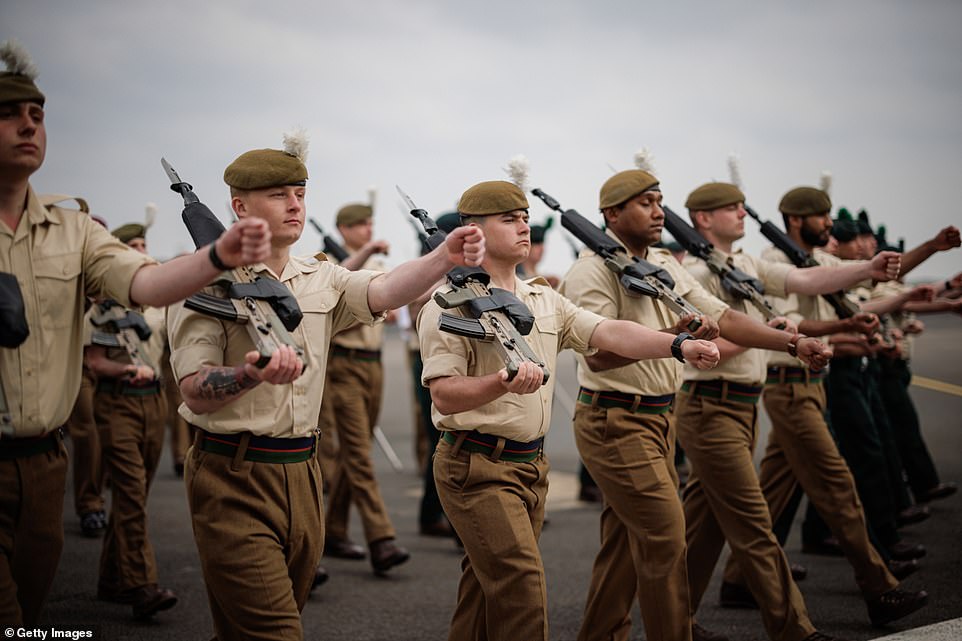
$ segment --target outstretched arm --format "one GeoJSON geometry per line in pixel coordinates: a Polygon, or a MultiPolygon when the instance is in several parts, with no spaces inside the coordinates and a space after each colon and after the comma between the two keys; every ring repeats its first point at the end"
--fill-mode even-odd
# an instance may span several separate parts
{"type": "Polygon", "coordinates": [[[870,279],[881,282],[898,278],[900,266],[900,256],[897,252],[885,251],[878,254],[870,261],[846,263],[838,266],[820,266],[802,269],[794,269],[789,272],[786,281],[786,291],[808,295],[815,295],[843,290],[861,281],[870,279]]]}
{"type": "MultiPolygon", "coordinates": [[[[212,264],[207,245],[193,254],[176,258],[159,265],[146,265],[136,272],[130,284],[130,300],[137,305],[163,307],[184,299],[208,285],[222,270],[212,264]]],[[[270,232],[265,220],[246,217],[228,228],[214,243],[217,257],[230,268],[257,263],[267,259],[270,254],[270,232]]]]}
{"type": "Polygon", "coordinates": [[[368,287],[368,303],[371,311],[375,313],[400,307],[416,299],[439,280],[453,267],[458,265],[475,266],[480,265],[484,255],[484,234],[477,226],[457,227],[447,236],[444,243],[430,253],[420,258],[403,263],[392,270],[373,279],[368,287]]]}
{"type": "Polygon", "coordinates": [[[906,275],[919,265],[937,252],[959,247],[962,242],[959,229],[954,226],[948,226],[939,231],[933,238],[923,243],[902,255],[902,276],[906,275]]]}

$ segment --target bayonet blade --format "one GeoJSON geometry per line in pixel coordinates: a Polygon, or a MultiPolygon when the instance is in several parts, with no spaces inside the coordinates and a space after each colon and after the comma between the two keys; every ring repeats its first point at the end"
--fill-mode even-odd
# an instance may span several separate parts
{"type": "Polygon", "coordinates": [[[428,236],[435,234],[438,230],[437,224],[430,216],[426,210],[417,207],[409,196],[396,184],[396,189],[409,208],[411,215],[419,220],[428,236]]]}
{"type": "Polygon", "coordinates": [[[176,171],[169,163],[166,159],[162,157],[161,159],[161,163],[172,184],[178,184],[183,182],[180,178],[176,171]]]}
{"type": "Polygon", "coordinates": [[[418,209],[411,198],[396,184],[396,189],[399,194],[404,201],[408,208],[408,211],[411,213],[418,209]]]}

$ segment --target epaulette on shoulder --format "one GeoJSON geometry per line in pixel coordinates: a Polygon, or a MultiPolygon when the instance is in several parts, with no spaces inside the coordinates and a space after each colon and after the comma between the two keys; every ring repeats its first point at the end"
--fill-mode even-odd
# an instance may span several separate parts
{"type": "Polygon", "coordinates": [[[45,194],[37,196],[43,206],[49,210],[53,207],[72,201],[76,203],[80,212],[90,214],[89,206],[86,200],[80,197],[61,194],[45,194]]]}
{"type": "Polygon", "coordinates": [[[652,253],[656,253],[660,255],[666,255],[671,256],[671,251],[664,247],[649,246],[648,250],[652,253]]]}
{"type": "Polygon", "coordinates": [[[318,263],[322,262],[329,261],[328,256],[323,252],[318,252],[313,255],[313,259],[318,263]]]}
{"type": "Polygon", "coordinates": [[[545,278],[541,276],[536,276],[526,280],[524,282],[530,285],[542,285],[550,288],[551,286],[549,282],[545,278]]]}

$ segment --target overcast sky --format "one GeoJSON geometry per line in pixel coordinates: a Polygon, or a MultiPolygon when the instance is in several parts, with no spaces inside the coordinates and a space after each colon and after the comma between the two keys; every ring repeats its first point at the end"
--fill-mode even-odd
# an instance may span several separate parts
{"type": "MultiPolygon", "coordinates": [[[[41,73],[37,83],[47,96],[48,154],[32,183],[38,191],[82,195],[113,226],[143,219],[145,202],[157,202],[161,218],[147,237],[153,254],[163,258],[192,246],[158,159],[164,155],[226,223],[228,197],[222,171],[238,154],[253,148],[280,147],[283,132],[300,125],[310,133],[308,214],[332,230],[334,213],[344,203],[365,200],[368,185],[379,187],[374,232],[392,242],[391,264],[415,256],[416,237],[397,207],[396,183],[436,216],[452,208],[463,189],[481,180],[500,179],[508,159],[521,152],[531,160],[532,183],[595,220],[598,189],[612,170],[630,168],[635,150],[649,147],[668,203],[681,214],[687,193],[703,182],[728,179],[727,156],[736,151],[748,200],[763,216],[779,221],[777,202],[789,188],[817,183],[823,169],[832,172],[833,203],[868,210],[874,224],[886,223],[890,239],[904,238],[912,248],[948,224],[958,225],[962,169],[962,4],[959,0],[647,3],[626,1],[338,2],[183,1],[131,2],[4,0],[0,4],[0,41],[15,36],[30,51],[41,73]]],[[[549,235],[545,272],[563,274],[572,255],[557,224],[549,235]]],[[[933,258],[916,273],[939,279],[962,269],[962,249],[933,258]]],[[[767,244],[751,223],[743,246],[754,254],[767,244]]],[[[320,241],[309,226],[295,251],[310,254],[320,241]]],[[[548,210],[533,201],[531,218],[538,223],[548,210]]]]}

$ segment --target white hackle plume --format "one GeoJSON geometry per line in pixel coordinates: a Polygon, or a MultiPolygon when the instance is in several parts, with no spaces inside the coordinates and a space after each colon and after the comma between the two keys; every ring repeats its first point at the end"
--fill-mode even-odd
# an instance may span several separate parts
{"type": "Polygon", "coordinates": [[[819,188],[827,194],[831,195],[832,177],[831,172],[827,170],[823,170],[820,177],[819,188]]]}
{"type": "Polygon", "coordinates": [[[729,176],[731,183],[740,189],[742,188],[742,180],[740,170],[739,157],[735,152],[731,152],[728,157],[729,176]]]}
{"type": "Polygon", "coordinates": [[[284,152],[298,158],[302,163],[306,163],[309,142],[306,129],[299,127],[285,133],[283,137],[284,152]]]}
{"type": "Polygon", "coordinates": [[[649,148],[642,148],[634,154],[634,162],[636,167],[653,175],[655,175],[654,162],[653,164],[654,157],[648,149],[649,148]]]}
{"type": "Polygon", "coordinates": [[[145,229],[149,229],[154,223],[156,219],[158,209],[156,204],[152,202],[145,203],[145,218],[144,225],[145,229]]]}
{"type": "Polygon", "coordinates": [[[520,188],[523,192],[527,192],[527,186],[529,174],[529,161],[524,155],[520,154],[511,158],[504,170],[508,174],[510,181],[520,188]]]}
{"type": "Polygon", "coordinates": [[[375,208],[375,205],[377,193],[377,185],[371,185],[367,187],[368,204],[372,210],[375,208]]]}
{"type": "Polygon", "coordinates": [[[25,48],[16,39],[9,39],[0,46],[0,58],[6,65],[9,72],[25,76],[32,80],[36,80],[38,73],[36,67],[25,48]]]}

